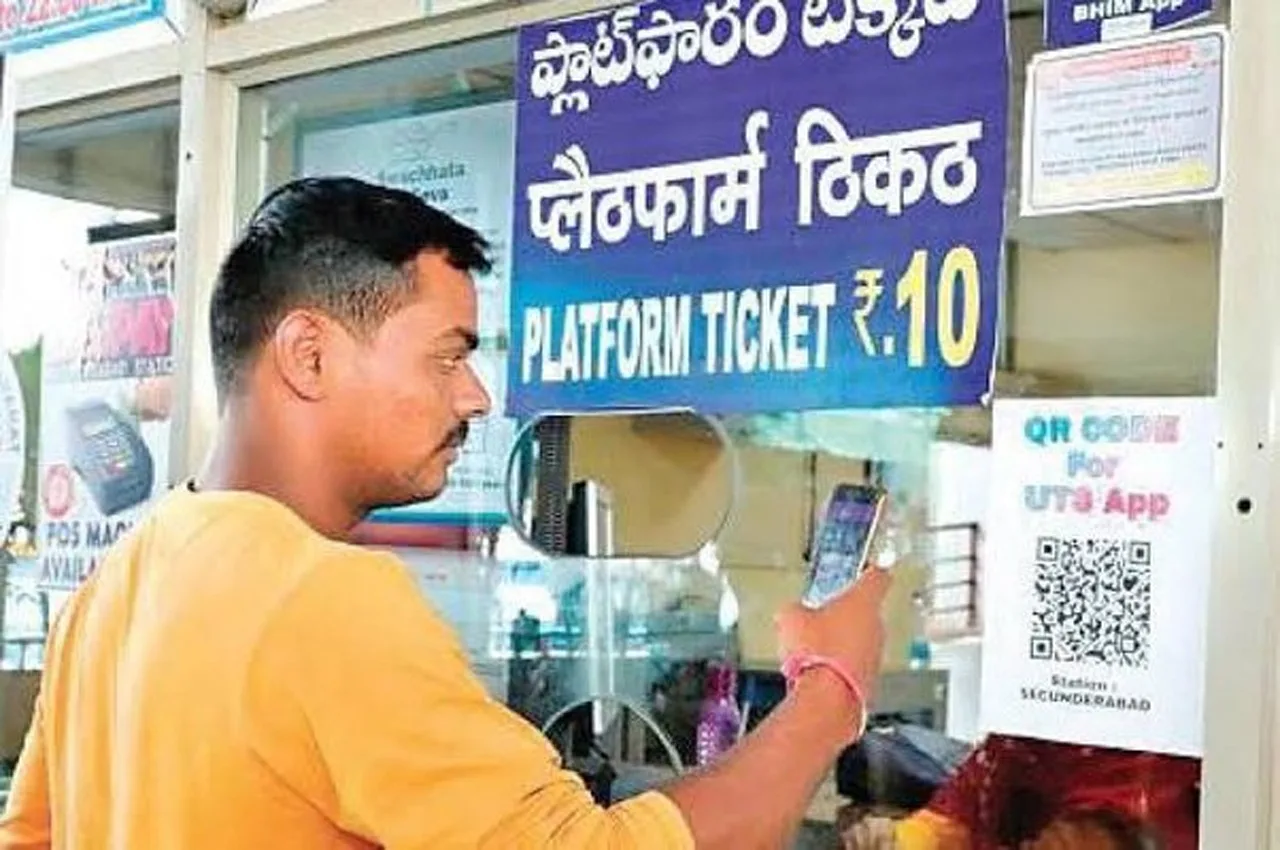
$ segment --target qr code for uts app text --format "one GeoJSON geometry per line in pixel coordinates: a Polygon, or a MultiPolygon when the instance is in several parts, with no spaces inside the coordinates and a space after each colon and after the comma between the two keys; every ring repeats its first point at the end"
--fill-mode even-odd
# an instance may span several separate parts
{"type": "Polygon", "coordinates": [[[1151,631],[1151,544],[1141,541],[1042,537],[1037,540],[1035,556],[1035,600],[1032,608],[1030,658],[1036,660],[1086,663],[1117,667],[1144,668],[1148,665],[1151,631]]]}

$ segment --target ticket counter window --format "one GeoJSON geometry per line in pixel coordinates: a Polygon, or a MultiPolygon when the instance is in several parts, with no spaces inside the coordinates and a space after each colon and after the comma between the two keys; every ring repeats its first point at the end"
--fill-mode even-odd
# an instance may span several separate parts
{"type": "MultiPolygon", "coordinates": [[[[1111,765],[1122,778],[1101,797],[1110,821],[1085,825],[1112,835],[1158,835],[1174,848],[1194,820],[1198,759],[1008,734],[984,735],[981,679],[988,622],[1032,616],[1003,599],[984,599],[988,568],[1008,537],[991,525],[991,496],[1009,487],[992,457],[1001,450],[991,408],[789,411],[711,418],[692,413],[558,417],[538,425],[504,416],[513,185],[515,36],[508,34],[278,83],[245,92],[241,102],[242,161],[237,175],[238,211],[244,219],[267,191],[296,176],[342,173],[407,188],[483,231],[494,242],[495,270],[478,280],[482,338],[475,363],[495,400],[495,415],[474,430],[451,491],[436,502],[370,516],[360,532],[364,544],[395,550],[414,570],[422,590],[453,623],[491,692],[545,730],[603,799],[616,798],[697,763],[704,707],[730,693],[740,732],[754,728],[783,696],[771,618],[803,591],[828,499],[840,484],[867,484],[889,492],[897,578],[886,611],[889,636],[870,738],[844,755],[814,802],[801,846],[877,846],[875,836],[899,831],[906,847],[963,835],[977,847],[1013,845],[1070,825],[1089,805],[1088,787],[1099,766],[1111,765]],[[984,765],[999,762],[999,793],[982,793],[984,765]],[[1069,764],[1049,787],[1035,764],[1069,764]],[[1038,813],[1023,822],[1010,817],[1028,799],[1038,813]],[[1164,800],[1158,817],[1133,801],[1164,800]]],[[[1210,203],[1008,221],[995,399],[1203,398],[1214,393],[1217,299],[1218,209],[1210,203]]],[[[1011,22],[1015,70],[1040,46],[1040,19],[1021,17],[1011,22]]],[[[1062,582],[1045,585],[1043,605],[1062,607],[1106,589],[1062,582]]],[[[1113,645],[1134,653],[1147,635],[1140,616],[1112,628],[1113,645]]],[[[1086,650],[1055,634],[1055,653],[1086,650]]],[[[1012,103],[1021,104],[1021,71],[1014,78],[1012,103]]]]}

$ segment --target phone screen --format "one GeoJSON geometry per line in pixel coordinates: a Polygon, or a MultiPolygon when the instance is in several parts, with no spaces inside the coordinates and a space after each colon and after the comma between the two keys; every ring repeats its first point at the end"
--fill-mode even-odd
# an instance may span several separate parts
{"type": "Polygon", "coordinates": [[[813,548],[809,580],[801,602],[811,607],[819,607],[846,590],[858,577],[866,565],[883,510],[885,499],[884,490],[867,485],[842,484],[835,488],[830,499],[813,548]]]}

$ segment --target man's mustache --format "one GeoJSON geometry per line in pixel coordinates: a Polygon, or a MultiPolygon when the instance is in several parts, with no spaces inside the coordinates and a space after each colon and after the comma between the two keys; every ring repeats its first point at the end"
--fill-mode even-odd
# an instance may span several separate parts
{"type": "Polygon", "coordinates": [[[469,423],[464,421],[449,432],[442,444],[442,448],[461,448],[466,441],[469,433],[469,423]]]}

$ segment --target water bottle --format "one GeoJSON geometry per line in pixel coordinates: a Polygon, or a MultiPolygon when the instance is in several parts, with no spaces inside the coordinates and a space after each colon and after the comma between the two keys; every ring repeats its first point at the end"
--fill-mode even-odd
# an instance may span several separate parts
{"type": "Polygon", "coordinates": [[[730,749],[737,742],[741,717],[735,698],[736,686],[736,673],[729,664],[709,666],[706,692],[701,707],[696,732],[697,763],[701,766],[710,764],[730,749]]]}

